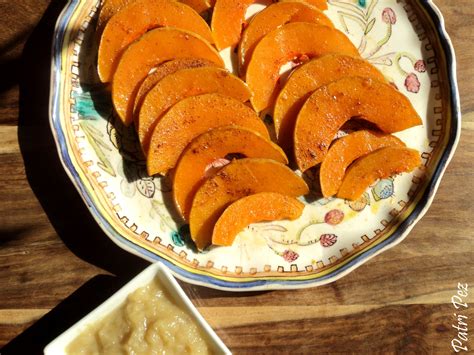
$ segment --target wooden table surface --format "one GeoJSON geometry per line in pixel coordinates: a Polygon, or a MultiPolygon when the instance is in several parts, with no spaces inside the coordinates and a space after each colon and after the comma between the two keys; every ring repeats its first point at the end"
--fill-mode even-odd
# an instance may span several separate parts
{"type": "MultiPolygon", "coordinates": [[[[304,290],[234,294],[183,284],[185,290],[214,329],[234,353],[316,353],[379,352],[447,353],[451,351],[450,342],[457,336],[455,311],[450,298],[457,292],[458,282],[470,284],[470,302],[474,294],[474,210],[471,196],[474,192],[474,4],[473,0],[437,0],[456,50],[463,119],[461,141],[430,209],[404,242],[370,261],[346,277],[327,286],[304,290]]],[[[0,340],[1,354],[38,354],[46,344],[96,306],[148,264],[122,251],[108,239],[94,221],[60,164],[48,122],[48,106],[50,63],[50,49],[55,21],[66,1],[57,0],[1,0],[0,5],[0,183],[0,340]]],[[[469,317],[469,340],[474,338],[474,314],[472,307],[462,313],[469,317]]],[[[474,339],[468,347],[474,349],[474,339]]]]}

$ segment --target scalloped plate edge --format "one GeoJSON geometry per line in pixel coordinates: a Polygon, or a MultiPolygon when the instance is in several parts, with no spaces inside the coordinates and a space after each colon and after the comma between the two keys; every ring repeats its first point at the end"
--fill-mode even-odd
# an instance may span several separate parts
{"type": "Polygon", "coordinates": [[[456,60],[453,46],[445,27],[444,19],[438,7],[430,0],[420,0],[419,2],[433,23],[446,60],[451,112],[451,129],[446,147],[440,158],[439,162],[422,196],[409,216],[400,224],[392,235],[382,242],[370,249],[362,252],[331,273],[317,279],[301,280],[277,280],[273,279],[238,282],[231,282],[187,271],[167,260],[142,248],[138,249],[136,245],[122,237],[98,210],[89,194],[82,183],[68,153],[65,138],[62,134],[59,113],[59,89],[60,79],[57,68],[61,68],[61,51],[66,32],[69,14],[73,11],[80,1],[72,0],[65,6],[56,23],[52,48],[49,109],[51,130],[56,143],[60,160],[67,174],[95,220],[111,240],[122,249],[151,262],[160,261],[169,267],[174,276],[189,283],[226,291],[247,291],[289,289],[294,289],[319,286],[333,282],[346,275],[377,255],[400,243],[409,233],[414,226],[426,213],[433,200],[447,166],[452,158],[460,138],[461,130],[461,119],[460,102],[456,76],[456,60]]]}

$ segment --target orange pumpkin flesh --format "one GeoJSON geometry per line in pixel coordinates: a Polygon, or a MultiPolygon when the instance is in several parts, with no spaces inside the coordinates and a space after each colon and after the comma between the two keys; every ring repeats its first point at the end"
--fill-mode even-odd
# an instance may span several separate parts
{"type": "Polygon", "coordinates": [[[394,136],[367,130],[360,130],[352,133],[339,139],[335,142],[331,146],[321,165],[319,174],[321,189],[324,197],[328,198],[336,194],[342,183],[347,167],[355,160],[376,150],[384,147],[395,146],[404,147],[405,145],[401,140],[394,136]]]}
{"type": "MultiPolygon", "coordinates": [[[[97,32],[101,35],[105,26],[112,16],[114,15],[127,5],[132,2],[137,0],[105,0],[102,5],[99,15],[97,27],[97,32]]],[[[180,2],[189,6],[195,10],[196,12],[200,14],[207,10],[211,7],[210,3],[206,0],[180,0],[180,2]]]]}
{"type": "Polygon", "coordinates": [[[179,0],[180,2],[189,6],[194,9],[197,13],[201,14],[208,10],[212,7],[210,1],[206,0],[179,0]]]}
{"type": "Polygon", "coordinates": [[[276,101],[273,114],[275,129],[279,145],[287,152],[292,151],[293,132],[296,119],[299,111],[308,97],[317,89],[332,82],[348,76],[358,76],[372,78],[381,81],[385,80],[383,75],[372,65],[368,62],[362,59],[343,55],[331,54],[320,57],[302,65],[293,72],[279,94],[276,101]]]}
{"type": "Polygon", "coordinates": [[[114,15],[121,9],[127,5],[136,0],[105,0],[102,5],[100,11],[97,24],[97,32],[102,35],[103,30],[110,19],[114,15]]]}
{"type": "Polygon", "coordinates": [[[251,101],[256,111],[259,112],[273,104],[279,89],[278,79],[280,67],[289,61],[297,59],[302,56],[310,58],[317,57],[330,53],[336,53],[359,56],[357,49],[343,33],[332,28],[311,23],[296,23],[287,24],[267,34],[256,46],[247,67],[246,76],[247,83],[254,94],[251,101]]]}
{"type": "MultiPolygon", "coordinates": [[[[158,27],[169,26],[189,31],[197,34],[212,44],[212,36],[209,28],[203,18],[190,7],[175,1],[163,0],[135,0],[124,7],[110,19],[104,29],[99,46],[98,61],[98,70],[99,76],[102,82],[110,82],[118,64],[121,56],[125,49],[133,42],[139,38],[149,30],[158,27]]],[[[172,43],[163,43],[162,47],[169,46],[173,47],[172,43]]]]}
{"type": "Polygon", "coordinates": [[[308,193],[308,188],[304,180],[297,176],[290,168],[276,161],[267,159],[242,159],[233,161],[203,183],[196,193],[193,201],[189,219],[191,236],[199,250],[212,243],[212,232],[215,224],[225,208],[235,201],[246,196],[261,192],[275,192],[294,197],[300,196],[308,193]]]}
{"type": "Polygon", "coordinates": [[[277,145],[253,131],[237,126],[226,126],[212,129],[202,134],[192,141],[186,148],[181,155],[174,171],[173,178],[173,192],[175,204],[178,210],[185,219],[188,219],[194,195],[207,174],[206,169],[214,162],[221,158],[225,158],[229,154],[237,153],[249,158],[264,158],[271,159],[287,165],[288,161],[283,151],[277,145]]]}
{"type": "Polygon", "coordinates": [[[266,34],[287,23],[296,22],[305,22],[318,24],[333,27],[332,23],[327,16],[323,14],[320,10],[313,6],[300,2],[281,2],[279,3],[274,3],[255,15],[243,33],[239,46],[238,57],[239,55],[239,67],[241,76],[245,73],[245,68],[251,56],[256,45],[266,34]]]}
{"type": "Polygon", "coordinates": [[[251,94],[246,84],[241,80],[224,69],[213,67],[184,69],[169,75],[156,84],[154,88],[149,91],[144,100],[139,112],[138,121],[138,135],[145,154],[148,152],[149,144],[151,135],[156,124],[164,113],[177,102],[187,97],[210,93],[217,93],[235,98],[239,101],[245,102],[250,99],[251,94]]]}
{"type": "Polygon", "coordinates": [[[140,108],[147,93],[161,80],[168,75],[172,74],[178,70],[208,66],[215,66],[215,63],[208,60],[197,58],[182,58],[178,59],[171,60],[159,65],[153,73],[150,73],[142,83],[137,93],[134,104],[134,115],[135,121],[138,125],[138,120],[137,116],[140,108]]]}
{"type": "Polygon", "coordinates": [[[405,172],[410,172],[421,165],[421,159],[418,151],[403,147],[386,147],[375,151],[355,161],[348,169],[336,197],[352,200],[355,200],[363,194],[367,187],[378,179],[382,179],[397,174],[405,172]]]}
{"type": "Polygon", "coordinates": [[[242,231],[247,226],[253,223],[278,220],[294,220],[300,217],[304,208],[304,204],[296,199],[282,194],[270,192],[262,192],[239,199],[228,206],[219,218],[214,227],[212,237],[212,245],[228,246],[232,245],[238,233],[242,231]]]}
{"type": "Polygon", "coordinates": [[[234,98],[214,93],[188,97],[182,100],[169,109],[167,113],[158,121],[152,135],[147,160],[147,167],[149,175],[162,174],[173,168],[182,152],[191,141],[201,134],[215,127],[230,125],[238,125],[256,131],[269,140],[269,134],[264,124],[252,109],[234,98]]]}
{"type": "Polygon", "coordinates": [[[212,35],[216,46],[219,50],[232,46],[232,47],[238,44],[245,19],[245,13],[249,6],[257,0],[217,0],[214,6],[211,22],[212,35]]]}
{"type": "Polygon", "coordinates": [[[316,7],[321,10],[327,10],[328,8],[327,4],[327,0],[279,0],[279,2],[301,2],[309,4],[316,7]]]}
{"type": "Polygon", "coordinates": [[[366,120],[374,124],[381,130],[386,133],[398,132],[422,123],[420,118],[412,106],[408,98],[388,84],[371,79],[356,77],[347,77],[321,87],[309,97],[299,112],[295,126],[294,135],[294,152],[297,164],[302,172],[321,162],[326,154],[330,144],[340,127],[352,117],[358,117],[366,120]]]}
{"type": "Polygon", "coordinates": [[[164,27],[152,30],[141,37],[142,38],[129,46],[123,54],[117,67],[112,84],[112,98],[115,109],[125,125],[129,125],[133,120],[133,107],[136,94],[141,83],[146,77],[152,68],[170,59],[195,57],[209,60],[215,63],[219,66],[224,66],[223,62],[217,51],[207,42],[195,34],[185,31],[177,29],[164,27]]]}

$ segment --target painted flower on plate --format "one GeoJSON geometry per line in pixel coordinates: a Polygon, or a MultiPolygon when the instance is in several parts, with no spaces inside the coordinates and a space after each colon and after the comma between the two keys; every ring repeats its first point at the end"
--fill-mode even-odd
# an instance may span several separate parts
{"type": "Polygon", "coordinates": [[[320,244],[324,247],[329,247],[333,245],[337,242],[337,235],[333,234],[322,234],[320,238],[320,244]]]}
{"type": "Polygon", "coordinates": [[[414,68],[416,71],[421,73],[426,71],[426,65],[424,61],[425,60],[419,59],[414,64],[414,68]]]}
{"type": "Polygon", "coordinates": [[[387,7],[382,12],[382,18],[383,22],[387,23],[392,25],[396,23],[397,19],[395,12],[391,8],[387,7]]]}
{"type": "Polygon", "coordinates": [[[299,258],[299,254],[291,250],[287,249],[282,254],[283,259],[288,262],[292,262],[299,258]]]}
{"type": "Polygon", "coordinates": [[[420,89],[420,85],[421,85],[416,74],[414,73],[409,73],[406,78],[404,84],[407,90],[408,91],[414,93],[418,93],[420,89]]]}
{"type": "Polygon", "coordinates": [[[336,225],[340,223],[341,223],[344,218],[344,214],[341,210],[337,209],[334,209],[326,213],[324,220],[325,220],[325,223],[332,225],[336,225]]]}

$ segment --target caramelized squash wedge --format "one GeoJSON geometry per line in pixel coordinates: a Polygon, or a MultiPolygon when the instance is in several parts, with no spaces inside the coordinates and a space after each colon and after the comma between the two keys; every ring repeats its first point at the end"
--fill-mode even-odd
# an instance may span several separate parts
{"type": "Polygon", "coordinates": [[[332,21],[317,8],[307,3],[301,2],[281,2],[272,4],[254,16],[247,27],[243,32],[238,51],[240,76],[244,75],[246,66],[250,58],[257,43],[268,33],[285,24],[293,22],[304,22],[313,23],[333,27],[332,21]]]}
{"type": "Polygon", "coordinates": [[[270,192],[262,192],[244,197],[234,202],[228,206],[219,218],[214,227],[212,237],[212,245],[228,246],[232,245],[238,233],[250,224],[264,221],[287,220],[294,220],[300,217],[304,208],[304,204],[295,198],[278,193],[270,192]]]}
{"type": "Polygon", "coordinates": [[[146,95],[138,115],[138,134],[144,153],[148,152],[149,144],[151,135],[156,124],[168,109],[181,100],[187,97],[210,93],[217,93],[234,98],[241,102],[247,102],[250,98],[251,94],[246,84],[236,76],[228,72],[227,70],[214,67],[203,67],[199,68],[183,69],[169,75],[162,80],[146,95]]]}
{"type": "Polygon", "coordinates": [[[129,125],[133,120],[133,110],[136,94],[140,85],[149,73],[151,69],[168,60],[178,58],[186,58],[193,57],[205,59],[214,62],[217,66],[223,67],[224,63],[216,50],[207,42],[196,34],[178,29],[165,27],[152,30],[144,35],[137,41],[128,47],[123,54],[119,62],[112,84],[112,98],[115,109],[125,125],[129,125]]]}
{"type": "Polygon", "coordinates": [[[104,0],[101,6],[98,18],[97,27],[97,31],[99,35],[101,35],[106,25],[112,16],[114,15],[124,7],[135,0],[104,0]]]}
{"type": "Polygon", "coordinates": [[[209,10],[212,6],[211,1],[207,0],[179,0],[180,2],[189,6],[195,10],[198,13],[202,15],[205,11],[209,10]]]}
{"type": "Polygon", "coordinates": [[[381,81],[385,81],[384,76],[370,63],[362,59],[344,55],[330,54],[312,60],[298,67],[289,77],[286,83],[277,98],[274,109],[273,117],[278,143],[286,152],[292,151],[293,132],[297,115],[307,98],[319,87],[349,76],[358,76],[372,78],[381,81]]]}
{"type": "MultiPolygon", "coordinates": [[[[106,0],[102,2],[97,25],[97,31],[100,36],[104,29],[110,18],[130,3],[131,3],[137,0],[106,0]]],[[[193,8],[196,12],[200,14],[208,10],[212,6],[208,0],[180,0],[180,2],[193,8]]]]}
{"type": "MultiPolygon", "coordinates": [[[[217,0],[214,6],[211,24],[212,33],[216,46],[220,50],[229,47],[235,47],[239,42],[241,37],[242,29],[246,26],[245,15],[249,6],[259,1],[255,0],[217,0]]],[[[314,0],[296,1],[298,0],[290,2],[298,2],[307,3],[317,7],[321,10],[327,10],[327,4],[326,0],[314,0]]],[[[271,4],[271,0],[264,0],[262,3],[271,4]]],[[[287,3],[291,1],[283,1],[287,3]]]]}
{"type": "Polygon", "coordinates": [[[279,0],[279,2],[300,2],[307,3],[318,8],[319,9],[323,11],[328,9],[327,2],[327,0],[279,0]]]}
{"type": "Polygon", "coordinates": [[[230,204],[243,197],[262,192],[275,192],[294,197],[307,194],[309,190],[305,182],[288,167],[276,161],[267,159],[256,159],[248,158],[233,161],[225,166],[214,175],[203,183],[196,193],[193,201],[189,219],[191,236],[199,250],[211,244],[213,228],[219,217],[230,204]]]}
{"type": "Polygon", "coordinates": [[[352,200],[355,200],[360,197],[369,186],[378,179],[382,179],[397,174],[405,172],[410,172],[421,165],[421,160],[419,152],[413,149],[402,147],[386,147],[375,151],[355,161],[348,169],[336,197],[352,200]]]}
{"type": "Polygon", "coordinates": [[[238,125],[256,131],[269,140],[269,134],[265,125],[252,109],[234,98],[215,93],[188,97],[180,101],[168,110],[157,123],[152,135],[147,160],[147,168],[150,176],[158,173],[163,174],[175,166],[182,152],[193,139],[212,128],[229,125],[238,125]]]}
{"type": "MultiPolygon", "coordinates": [[[[111,18],[105,27],[101,37],[98,56],[98,73],[102,82],[110,82],[118,64],[121,56],[124,51],[129,45],[151,29],[159,27],[169,26],[189,31],[200,36],[212,44],[212,35],[208,26],[202,17],[190,7],[176,1],[162,0],[135,0],[124,7],[111,18]]],[[[167,42],[162,42],[161,46],[173,48],[173,43],[167,42]]]]}
{"type": "Polygon", "coordinates": [[[321,87],[308,98],[298,114],[294,132],[294,153],[299,170],[304,171],[320,163],[324,158],[331,142],[342,125],[353,117],[362,118],[374,124],[385,133],[392,133],[404,130],[422,123],[421,119],[411,104],[409,99],[392,86],[372,79],[357,77],[347,77],[321,87]]]}
{"type": "Polygon", "coordinates": [[[406,146],[401,140],[396,137],[389,134],[384,134],[368,130],[360,130],[352,133],[339,139],[332,144],[320,167],[320,183],[323,196],[327,198],[336,194],[341,185],[347,168],[353,161],[374,151],[381,148],[394,146],[401,147],[406,146]]]}
{"type": "Polygon", "coordinates": [[[290,61],[303,57],[314,58],[330,53],[336,53],[359,56],[357,49],[343,33],[330,27],[309,23],[302,23],[297,22],[287,24],[274,30],[261,39],[255,48],[247,67],[246,76],[246,81],[253,93],[252,104],[258,113],[273,104],[280,89],[278,84],[280,67],[290,61]]]}
{"type": "Polygon", "coordinates": [[[202,134],[192,141],[186,148],[181,155],[176,165],[173,176],[173,195],[175,204],[184,219],[188,220],[193,198],[197,190],[202,183],[208,173],[206,170],[221,159],[231,158],[229,156],[235,155],[248,158],[264,158],[271,159],[287,165],[288,161],[280,147],[252,130],[237,126],[226,126],[212,129],[202,134]]]}
{"type": "Polygon", "coordinates": [[[217,0],[214,5],[211,23],[212,35],[216,46],[219,51],[228,47],[233,47],[237,45],[240,39],[242,29],[245,23],[245,14],[249,6],[257,0],[217,0]]]}
{"type": "Polygon", "coordinates": [[[134,112],[135,123],[138,124],[138,116],[139,110],[147,93],[161,80],[168,75],[172,74],[179,70],[186,69],[210,66],[216,66],[216,64],[208,60],[199,58],[181,58],[177,59],[171,60],[159,65],[152,73],[150,73],[142,83],[137,93],[135,100],[133,114],[134,112]]]}

